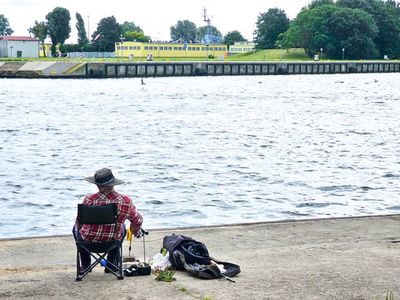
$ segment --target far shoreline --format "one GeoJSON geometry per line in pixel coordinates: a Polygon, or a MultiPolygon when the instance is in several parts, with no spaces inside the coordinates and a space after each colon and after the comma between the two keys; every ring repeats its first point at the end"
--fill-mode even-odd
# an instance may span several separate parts
{"type": "MultiPolygon", "coordinates": [[[[214,229],[218,229],[236,227],[248,227],[260,225],[287,224],[291,223],[296,224],[304,222],[314,222],[330,220],[362,219],[371,218],[394,217],[400,216],[400,212],[399,214],[381,214],[352,216],[330,217],[309,218],[295,219],[285,219],[266,221],[262,221],[239,223],[208,225],[191,226],[175,227],[145,228],[146,230],[151,231],[176,231],[214,229]]],[[[0,238],[0,242],[3,241],[10,241],[31,240],[38,239],[61,238],[72,237],[72,233],[70,234],[48,235],[40,236],[12,237],[0,238]]]]}
{"type": "Polygon", "coordinates": [[[0,78],[130,78],[163,77],[220,76],[291,75],[339,74],[390,73],[400,73],[400,62],[388,61],[364,61],[358,62],[342,61],[338,62],[330,61],[281,61],[277,62],[255,61],[180,61],[173,62],[169,61],[123,62],[119,61],[89,62],[77,60],[55,61],[20,61],[0,62],[0,78]]]}

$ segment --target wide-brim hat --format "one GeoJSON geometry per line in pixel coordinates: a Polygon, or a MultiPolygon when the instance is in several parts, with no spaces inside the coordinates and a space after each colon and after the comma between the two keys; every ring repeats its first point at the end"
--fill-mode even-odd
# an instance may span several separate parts
{"type": "Polygon", "coordinates": [[[115,178],[110,168],[103,168],[101,169],[96,171],[94,175],[95,176],[86,177],[85,180],[91,183],[95,184],[99,186],[113,186],[118,185],[123,183],[125,182],[116,178],[115,178]]]}

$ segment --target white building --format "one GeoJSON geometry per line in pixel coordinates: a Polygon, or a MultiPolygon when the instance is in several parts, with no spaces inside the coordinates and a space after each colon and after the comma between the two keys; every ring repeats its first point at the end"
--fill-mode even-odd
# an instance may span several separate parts
{"type": "Polygon", "coordinates": [[[255,50],[255,43],[251,42],[235,42],[233,46],[232,44],[229,48],[229,53],[236,54],[249,52],[255,50]]]}
{"type": "Polygon", "coordinates": [[[22,57],[39,58],[39,40],[31,37],[21,36],[0,36],[0,57],[22,57]]]}

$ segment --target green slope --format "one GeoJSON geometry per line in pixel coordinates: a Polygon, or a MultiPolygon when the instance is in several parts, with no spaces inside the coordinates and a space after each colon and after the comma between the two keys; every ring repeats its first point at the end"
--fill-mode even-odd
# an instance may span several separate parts
{"type": "Polygon", "coordinates": [[[298,48],[294,48],[286,50],[275,49],[259,50],[242,54],[232,55],[227,58],[228,61],[270,61],[291,60],[302,61],[311,59],[305,54],[304,49],[298,48]]]}

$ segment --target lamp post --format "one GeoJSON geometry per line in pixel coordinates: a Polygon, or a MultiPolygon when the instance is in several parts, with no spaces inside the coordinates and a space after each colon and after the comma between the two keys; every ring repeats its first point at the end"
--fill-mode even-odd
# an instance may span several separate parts
{"type": "Polygon", "coordinates": [[[120,42],[121,40],[120,47],[120,56],[123,57],[124,49],[123,43],[125,38],[124,37],[121,33],[120,38],[120,42]]]}
{"type": "Polygon", "coordinates": [[[13,56],[12,49],[13,51],[13,46],[10,46],[10,55],[11,59],[13,56]]]}
{"type": "MultiPolygon", "coordinates": [[[[103,35],[99,33],[94,39],[93,41],[95,42],[98,38],[99,40],[99,46],[98,44],[99,48],[98,47],[99,54],[99,58],[100,56],[100,52],[102,52],[102,48],[101,44],[103,36],[103,35]]],[[[102,53],[103,59],[104,57],[104,53],[102,53]]]]}
{"type": "Polygon", "coordinates": [[[345,56],[345,48],[342,48],[342,60],[344,60],[345,56]]]}
{"type": "Polygon", "coordinates": [[[280,49],[280,58],[282,61],[283,58],[282,45],[278,45],[280,49]]]}
{"type": "Polygon", "coordinates": [[[88,30],[87,31],[88,41],[90,44],[90,37],[89,22],[89,15],[87,15],[88,24],[87,25],[88,30]]]}
{"type": "Polygon", "coordinates": [[[323,58],[323,49],[321,46],[320,51],[320,60],[324,59],[323,58]]]}

